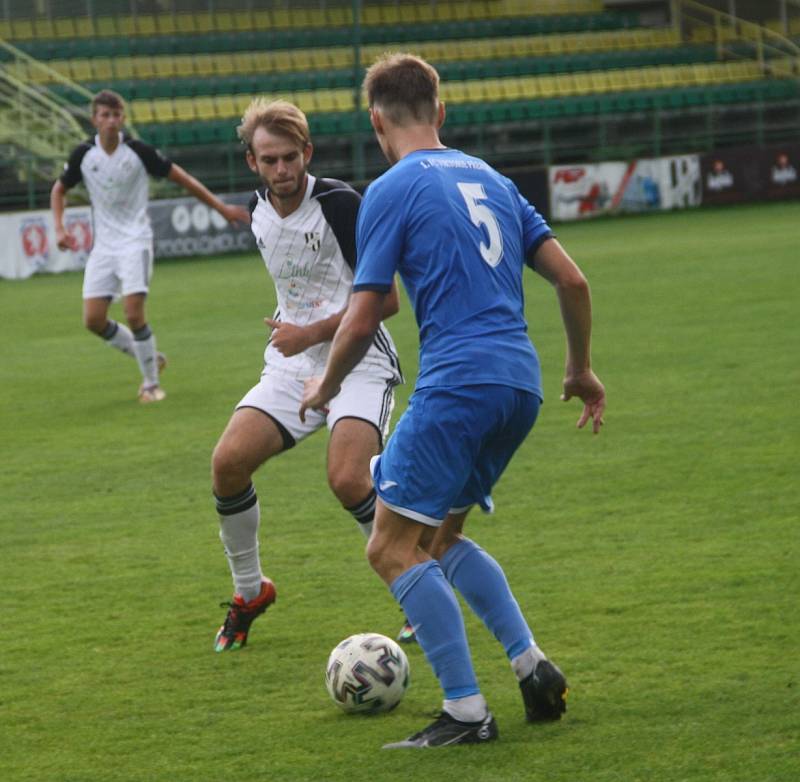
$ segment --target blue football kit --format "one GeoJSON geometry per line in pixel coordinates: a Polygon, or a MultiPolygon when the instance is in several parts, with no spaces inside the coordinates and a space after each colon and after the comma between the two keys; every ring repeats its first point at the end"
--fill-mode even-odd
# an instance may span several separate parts
{"type": "Polygon", "coordinates": [[[420,333],[419,372],[415,390],[383,454],[373,460],[373,477],[377,493],[389,508],[425,524],[438,525],[450,511],[459,512],[477,503],[485,510],[491,509],[491,489],[535,421],[542,395],[539,360],[527,333],[522,282],[523,267],[552,233],[545,220],[519,193],[515,185],[479,159],[451,149],[417,150],[402,159],[368,187],[359,213],[356,236],[358,260],[353,289],[389,292],[395,273],[399,273],[412,304],[420,333]]]}

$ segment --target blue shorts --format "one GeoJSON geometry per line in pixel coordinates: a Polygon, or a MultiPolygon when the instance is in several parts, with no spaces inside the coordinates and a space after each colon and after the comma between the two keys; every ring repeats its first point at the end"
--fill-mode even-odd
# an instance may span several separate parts
{"type": "Polygon", "coordinates": [[[377,494],[385,505],[404,516],[432,526],[439,526],[449,512],[462,512],[477,502],[485,511],[492,511],[491,489],[535,423],[541,401],[534,393],[502,385],[476,385],[450,388],[438,387],[424,388],[414,392],[383,453],[372,460],[372,475],[377,494]]]}

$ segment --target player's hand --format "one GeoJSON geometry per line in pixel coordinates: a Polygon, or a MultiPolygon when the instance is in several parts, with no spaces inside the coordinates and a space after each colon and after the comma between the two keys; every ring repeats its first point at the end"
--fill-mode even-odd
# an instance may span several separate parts
{"type": "Polygon", "coordinates": [[[245,226],[250,225],[251,221],[250,211],[246,207],[229,204],[225,204],[222,213],[226,220],[233,225],[238,224],[245,226]]]}
{"type": "Polygon", "coordinates": [[[288,357],[299,354],[314,344],[305,328],[297,325],[268,318],[264,318],[265,324],[272,329],[271,344],[283,355],[288,357]]]}
{"type": "Polygon", "coordinates": [[[338,392],[338,387],[331,392],[323,386],[323,377],[313,377],[305,381],[303,398],[299,410],[300,421],[305,422],[305,414],[307,410],[312,409],[325,413],[329,412],[326,405],[338,392]]]}
{"type": "Polygon", "coordinates": [[[604,386],[591,369],[575,374],[566,373],[563,383],[563,392],[561,396],[561,401],[568,401],[573,397],[579,397],[585,404],[581,415],[577,423],[577,428],[583,428],[590,418],[593,423],[593,433],[598,434],[604,422],[603,418],[606,402],[604,386]]]}
{"type": "Polygon", "coordinates": [[[79,244],[77,238],[70,234],[63,228],[56,228],[56,240],[58,248],[64,251],[68,250],[77,251],[79,248],[79,244]]]}

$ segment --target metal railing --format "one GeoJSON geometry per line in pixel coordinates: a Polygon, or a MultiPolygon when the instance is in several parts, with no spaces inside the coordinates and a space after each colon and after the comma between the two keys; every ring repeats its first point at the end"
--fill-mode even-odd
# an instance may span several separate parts
{"type": "Polygon", "coordinates": [[[5,41],[0,40],[0,48],[11,58],[0,65],[0,158],[7,166],[16,164],[17,176],[23,182],[33,179],[52,179],[56,169],[55,159],[64,160],[73,147],[85,138],[89,119],[89,111],[76,106],[54,92],[21,77],[27,74],[45,75],[51,81],[67,85],[78,94],[91,97],[89,92],[5,41]]]}
{"type": "Polygon", "coordinates": [[[673,0],[673,25],[686,43],[714,43],[718,60],[735,59],[756,59],[765,76],[800,78],[800,48],[793,41],[777,32],[755,22],[743,19],[692,0],[673,0]]]}

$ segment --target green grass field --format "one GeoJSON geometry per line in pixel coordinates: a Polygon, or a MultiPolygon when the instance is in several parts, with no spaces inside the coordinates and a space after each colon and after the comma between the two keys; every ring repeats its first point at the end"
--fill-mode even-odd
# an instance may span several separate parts
{"type": "MultiPolygon", "coordinates": [[[[800,352],[799,202],[600,221],[559,227],[559,237],[591,278],[595,307],[595,365],[609,392],[606,426],[598,438],[574,428],[579,405],[558,402],[564,348],[555,296],[535,274],[526,275],[529,323],[543,362],[547,400],[534,432],[496,488],[496,516],[471,518],[470,534],[500,560],[543,649],[565,670],[571,685],[568,714],[561,723],[531,727],[524,722],[517,686],[501,648],[469,614],[467,625],[479,680],[499,723],[501,740],[493,745],[418,753],[382,752],[380,746],[425,726],[442,697],[418,647],[409,650],[413,682],[401,706],[390,715],[368,718],[343,716],[328,699],[322,676],[328,652],[344,636],[366,630],[395,635],[403,615],[363,558],[363,539],[324,485],[325,436],[321,434],[269,464],[255,478],[262,505],[262,559],[278,590],[278,603],[255,624],[246,650],[215,656],[211,644],[232,590],[210,495],[209,454],[235,403],[259,376],[265,333],[261,318],[272,312],[274,295],[259,258],[241,257],[159,263],[150,300],[150,321],[171,362],[163,381],[170,397],[161,405],[138,406],[136,365],[82,330],[79,274],[43,276],[20,282],[0,281],[0,406],[3,631],[0,658],[0,778],[5,782],[285,782],[417,779],[422,780],[589,782],[792,782],[800,777],[800,492],[798,478],[800,352]]],[[[398,399],[402,411],[415,374],[417,334],[406,302],[390,324],[410,380],[398,399]]]]}

